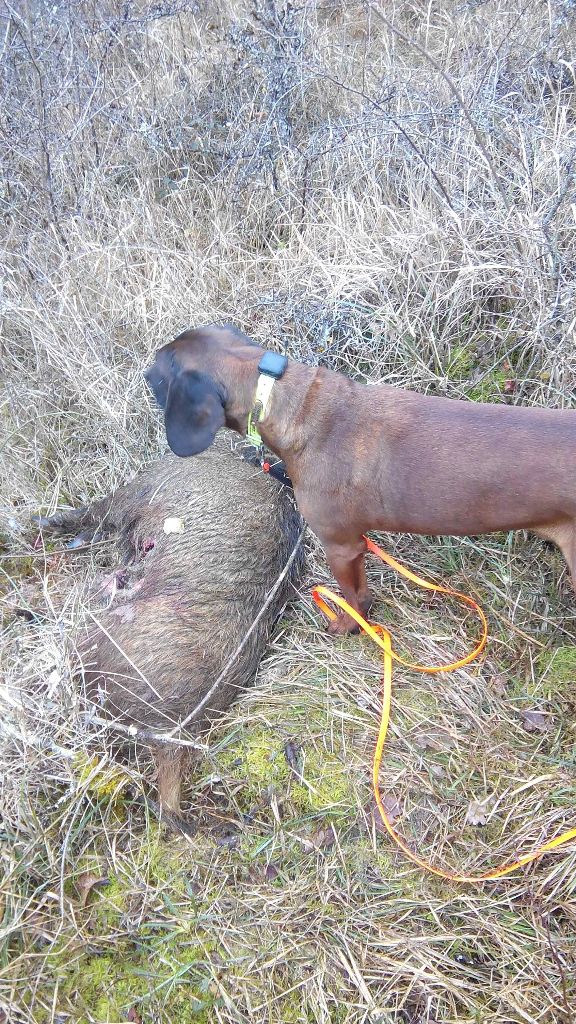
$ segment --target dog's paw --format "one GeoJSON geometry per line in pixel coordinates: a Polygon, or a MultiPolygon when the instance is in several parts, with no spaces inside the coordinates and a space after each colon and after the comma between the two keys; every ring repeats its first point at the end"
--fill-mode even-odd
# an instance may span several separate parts
{"type": "Polygon", "coordinates": [[[337,635],[358,634],[360,631],[360,627],[351,616],[344,612],[340,612],[334,620],[331,620],[327,627],[327,632],[331,635],[337,635]]]}

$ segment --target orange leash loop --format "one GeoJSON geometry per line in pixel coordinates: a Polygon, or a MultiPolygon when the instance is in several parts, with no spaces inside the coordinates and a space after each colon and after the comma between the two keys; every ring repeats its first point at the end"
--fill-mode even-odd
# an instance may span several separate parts
{"type": "Polygon", "coordinates": [[[382,802],[379,787],[379,776],[382,758],[390,717],[392,686],[392,664],[394,660],[406,667],[427,673],[445,672],[464,666],[476,658],[484,648],[487,640],[488,628],[486,616],[478,604],[470,597],[457,591],[431,583],[411,572],[367,538],[364,538],[369,551],[377,556],[401,575],[425,589],[455,597],[475,610],[482,623],[481,637],[474,650],[462,659],[441,666],[423,666],[406,661],[393,651],[390,632],[380,624],[371,625],[343,599],[324,586],[318,586],[312,592],[313,600],[329,619],[335,620],[336,614],[323,599],[323,596],[350,615],[362,629],[383,651],[383,701],[380,727],[373,760],[373,790],[376,803],[384,825],[393,840],[411,860],[425,870],[448,880],[460,882],[478,882],[497,879],[537,859],[544,854],[576,838],[576,828],[569,830],[530,853],[510,863],[476,876],[457,874],[439,868],[418,857],[408,846],[392,825],[382,802]]]}

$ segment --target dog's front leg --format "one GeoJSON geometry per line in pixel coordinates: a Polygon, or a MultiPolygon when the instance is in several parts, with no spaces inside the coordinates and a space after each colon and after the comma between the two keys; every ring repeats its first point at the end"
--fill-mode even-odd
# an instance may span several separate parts
{"type": "MultiPolygon", "coordinates": [[[[358,542],[337,543],[325,541],[324,544],[329,565],[340,588],[342,595],[354,610],[365,616],[369,610],[371,603],[371,599],[367,584],[365,565],[365,541],[361,538],[358,542]]],[[[344,634],[359,631],[359,627],[353,618],[345,612],[340,612],[335,620],[328,625],[328,631],[333,634],[344,634]]]]}

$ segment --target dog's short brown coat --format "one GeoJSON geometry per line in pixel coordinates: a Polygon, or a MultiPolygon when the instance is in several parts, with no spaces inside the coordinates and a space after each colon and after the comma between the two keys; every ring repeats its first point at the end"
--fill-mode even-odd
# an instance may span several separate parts
{"type": "MultiPolygon", "coordinates": [[[[576,581],[576,412],[467,402],[426,396],[386,385],[363,385],[325,368],[312,368],[289,360],[285,373],[274,386],[267,414],[258,426],[264,443],[284,461],[302,514],[321,541],[345,599],[357,610],[367,612],[370,602],[365,573],[363,533],[373,530],[439,535],[471,535],[500,530],[529,529],[558,544],[576,581]]],[[[234,328],[213,326],[187,331],[158,351],[146,377],[164,411],[168,441],[175,453],[184,456],[206,449],[222,425],[244,434],[256,391],[259,361],[264,350],[234,328]]],[[[341,632],[354,626],[349,616],[341,614],[331,630],[341,632]]]]}

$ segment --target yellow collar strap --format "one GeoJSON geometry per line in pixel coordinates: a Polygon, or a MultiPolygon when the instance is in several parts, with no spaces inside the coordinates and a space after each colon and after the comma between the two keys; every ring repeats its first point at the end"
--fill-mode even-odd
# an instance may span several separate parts
{"type": "Polygon", "coordinates": [[[265,352],[258,365],[259,375],[254,402],[248,417],[246,436],[256,446],[263,444],[256,424],[266,417],[274,384],[284,374],[288,359],[273,352],[265,352]]]}

